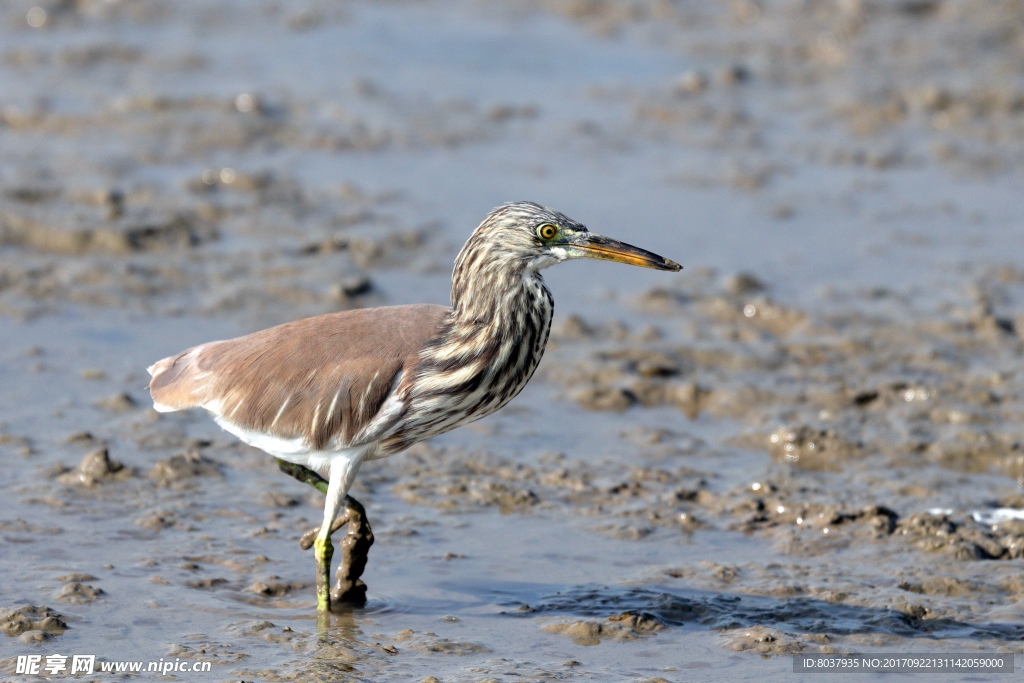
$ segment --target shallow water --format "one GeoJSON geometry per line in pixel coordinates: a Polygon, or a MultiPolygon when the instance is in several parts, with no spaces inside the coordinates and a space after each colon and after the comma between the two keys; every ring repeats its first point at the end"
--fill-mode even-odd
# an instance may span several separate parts
{"type": "Polygon", "coordinates": [[[1019,262],[1024,110],[1024,18],[1012,3],[735,3],[727,5],[584,3],[142,3],[123,1],[43,5],[43,17],[21,1],[0,6],[0,460],[7,509],[0,512],[0,613],[5,615],[0,667],[13,681],[17,654],[95,654],[102,660],[212,662],[200,680],[390,680],[790,678],[793,652],[1021,652],[1024,526],[1012,513],[1024,509],[1024,267],[1019,262]],[[545,273],[558,305],[551,345],[534,381],[509,407],[488,419],[364,468],[354,493],[366,506],[377,537],[366,574],[370,603],[316,628],[312,555],[297,548],[300,535],[320,521],[322,500],[198,414],[157,415],[147,403],[145,366],[190,345],[340,308],[447,300],[451,262],[468,233],[494,205],[517,198],[549,203],[602,232],[679,260],[686,269],[673,275],[595,262],[567,264],[545,273]],[[36,626],[22,628],[8,611],[31,607],[36,626]],[[40,626],[46,607],[69,628],[40,626]]]}

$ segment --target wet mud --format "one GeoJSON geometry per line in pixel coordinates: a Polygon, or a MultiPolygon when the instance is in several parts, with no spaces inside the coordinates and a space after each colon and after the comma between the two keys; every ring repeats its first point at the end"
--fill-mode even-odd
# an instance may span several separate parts
{"type": "Polygon", "coordinates": [[[169,674],[172,680],[688,680],[695,677],[789,679],[793,652],[1024,652],[1024,280],[1020,190],[1024,152],[1024,10],[1019,2],[671,2],[337,3],[30,2],[0,2],[0,491],[0,673],[13,679],[18,654],[95,654],[99,660],[211,662],[210,674],[169,674]],[[674,275],[599,263],[571,263],[546,272],[557,306],[548,353],[527,390],[499,414],[363,468],[353,492],[374,528],[349,540],[374,546],[363,575],[338,577],[367,601],[316,624],[313,558],[299,544],[322,517],[322,496],[197,414],[160,415],[149,408],[145,366],[180,349],[310,315],[363,306],[447,301],[452,259],[471,230],[493,205],[523,198],[553,205],[601,232],[660,252],[686,266],[674,275]]]}

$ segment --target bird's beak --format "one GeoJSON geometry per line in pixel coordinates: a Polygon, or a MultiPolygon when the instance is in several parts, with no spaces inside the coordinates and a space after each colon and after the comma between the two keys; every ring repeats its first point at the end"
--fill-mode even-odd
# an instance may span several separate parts
{"type": "Polygon", "coordinates": [[[683,267],[675,262],[648,251],[619,241],[589,232],[581,232],[575,234],[570,241],[571,247],[582,257],[614,261],[627,264],[666,271],[679,271],[683,267]]]}

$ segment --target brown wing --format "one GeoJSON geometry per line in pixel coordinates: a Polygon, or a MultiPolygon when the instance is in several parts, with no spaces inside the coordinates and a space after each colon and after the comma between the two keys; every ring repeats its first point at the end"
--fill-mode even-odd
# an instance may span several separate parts
{"type": "Polygon", "coordinates": [[[414,305],[345,311],[289,323],[231,340],[206,343],[160,361],[150,367],[150,390],[157,410],[170,411],[202,406],[223,420],[246,429],[283,438],[305,438],[316,451],[338,435],[345,445],[375,416],[403,371],[412,369],[419,352],[434,335],[451,309],[442,306],[414,305]]]}

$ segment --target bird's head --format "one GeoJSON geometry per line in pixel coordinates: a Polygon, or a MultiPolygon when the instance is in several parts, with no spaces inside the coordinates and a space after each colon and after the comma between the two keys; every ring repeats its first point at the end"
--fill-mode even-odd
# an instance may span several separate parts
{"type": "Polygon", "coordinates": [[[483,266],[482,259],[498,264],[536,271],[566,260],[584,258],[607,260],[666,271],[679,271],[682,266],[656,254],[622,242],[589,232],[585,226],[559,212],[532,202],[513,202],[494,209],[476,230],[459,257],[459,263],[465,262],[470,268],[483,266]]]}

